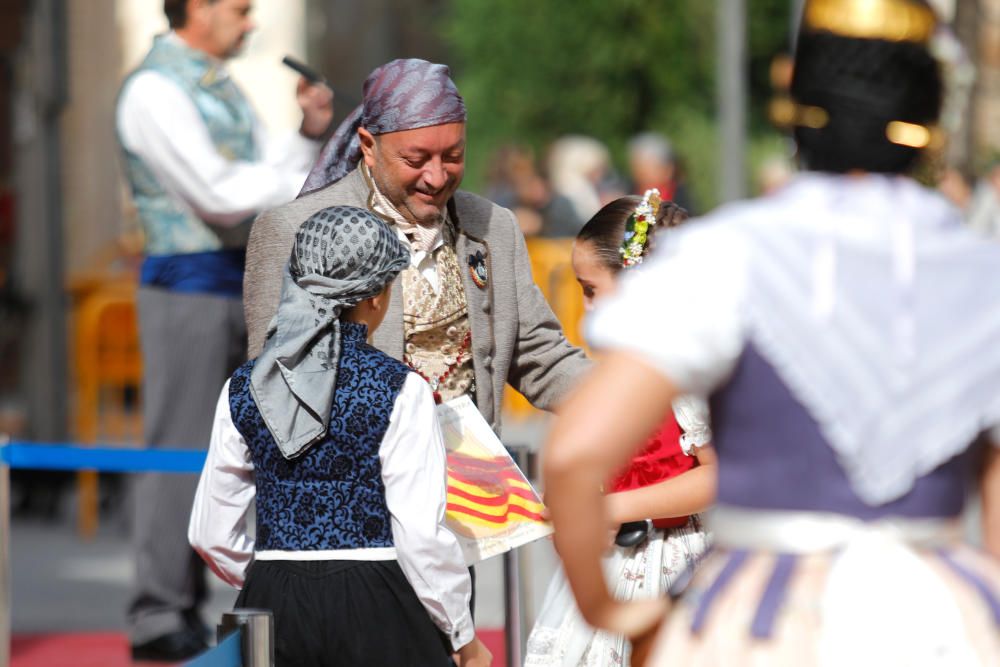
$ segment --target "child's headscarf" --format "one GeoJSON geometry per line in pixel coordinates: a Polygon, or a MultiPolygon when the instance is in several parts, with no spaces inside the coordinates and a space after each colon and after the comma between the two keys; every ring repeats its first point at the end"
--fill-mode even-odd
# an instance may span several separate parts
{"type": "Polygon", "coordinates": [[[342,311],[382,292],[409,263],[409,251],[387,223],[368,210],[347,206],[334,206],[315,213],[302,224],[297,233],[290,260],[286,266],[279,308],[269,327],[269,335],[251,373],[251,391],[263,419],[283,455],[289,459],[297,457],[326,434],[329,423],[341,347],[340,318],[342,311]]]}

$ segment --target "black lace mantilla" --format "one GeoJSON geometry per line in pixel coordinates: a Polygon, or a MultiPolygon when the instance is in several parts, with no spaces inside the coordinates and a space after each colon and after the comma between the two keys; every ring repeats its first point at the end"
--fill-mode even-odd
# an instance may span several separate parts
{"type": "Polygon", "coordinates": [[[393,542],[378,452],[396,399],[410,370],[404,365],[366,344],[366,326],[342,322],[342,348],[327,439],[310,447],[299,459],[287,460],[281,455],[252,398],[249,381],[254,361],[248,361],[233,374],[230,386],[230,409],[236,427],[246,440],[254,463],[257,489],[257,550],[316,550],[391,547],[393,542]]]}

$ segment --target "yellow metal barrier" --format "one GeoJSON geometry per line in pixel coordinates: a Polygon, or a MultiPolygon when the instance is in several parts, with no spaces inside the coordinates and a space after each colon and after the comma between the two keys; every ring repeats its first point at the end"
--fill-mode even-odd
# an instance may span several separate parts
{"type": "MultiPolygon", "coordinates": [[[[580,326],[584,313],[582,291],[576,280],[571,263],[573,239],[549,239],[531,238],[526,241],[531,262],[533,277],[565,331],[568,340],[574,345],[583,346],[583,338],[580,326]]],[[[523,420],[537,412],[520,393],[508,386],[505,393],[504,402],[505,416],[523,420]]]]}
{"type": "MultiPolygon", "coordinates": [[[[135,303],[135,285],[131,282],[112,282],[96,286],[83,296],[75,311],[74,357],[76,380],[76,396],[75,429],[77,442],[96,443],[99,438],[106,441],[141,442],[141,410],[138,403],[142,377],[142,366],[135,303]]],[[[98,526],[98,479],[96,471],[80,471],[78,475],[78,497],[79,501],[78,532],[85,537],[93,537],[98,526]]]]}

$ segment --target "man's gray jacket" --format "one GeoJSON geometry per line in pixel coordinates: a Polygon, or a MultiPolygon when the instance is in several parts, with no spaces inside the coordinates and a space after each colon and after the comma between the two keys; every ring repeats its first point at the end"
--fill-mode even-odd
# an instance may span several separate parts
{"type": "MultiPolygon", "coordinates": [[[[569,345],[555,316],[533,280],[524,239],[512,213],[483,198],[460,190],[449,203],[450,214],[457,223],[456,255],[461,266],[470,322],[478,409],[494,429],[498,430],[503,387],[508,382],[538,408],[549,409],[562,399],[590,364],[581,350],[569,345]],[[477,286],[468,270],[468,258],[481,251],[485,256],[488,272],[485,288],[477,286]]],[[[339,204],[371,209],[372,192],[360,167],[338,182],[259,215],[253,224],[248,245],[244,289],[244,308],[249,338],[249,356],[256,357],[261,351],[267,330],[279,303],[283,272],[299,225],[318,210],[339,204]]],[[[404,345],[401,282],[398,277],[391,293],[389,312],[371,340],[375,346],[395,358],[402,359],[404,345]]]]}

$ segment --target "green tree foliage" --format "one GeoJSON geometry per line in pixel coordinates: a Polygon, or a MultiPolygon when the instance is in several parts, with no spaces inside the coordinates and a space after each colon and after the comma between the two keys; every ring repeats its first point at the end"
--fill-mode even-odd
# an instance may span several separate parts
{"type": "MultiPolygon", "coordinates": [[[[706,0],[453,0],[446,8],[443,35],[452,55],[453,70],[470,112],[470,184],[476,185],[491,149],[510,140],[539,149],[558,136],[569,133],[589,134],[606,142],[619,159],[629,135],[649,129],[661,130],[673,139],[687,163],[695,193],[704,208],[715,200],[715,3],[706,0]]],[[[787,44],[790,0],[753,0],[748,10],[752,133],[764,133],[763,109],[769,97],[768,65],[772,56],[787,44]]]]}

